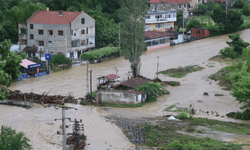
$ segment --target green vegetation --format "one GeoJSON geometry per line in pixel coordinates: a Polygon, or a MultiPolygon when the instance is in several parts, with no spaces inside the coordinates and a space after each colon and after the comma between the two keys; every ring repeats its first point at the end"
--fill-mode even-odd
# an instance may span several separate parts
{"type": "MultiPolygon", "coordinates": [[[[49,65],[51,68],[53,72],[57,72],[62,70],[63,69],[69,69],[71,66],[71,60],[64,55],[62,54],[56,54],[51,56],[51,60],[49,61],[49,65]]],[[[46,68],[46,63],[45,66],[46,68]]]]}
{"type": "Polygon", "coordinates": [[[165,74],[171,77],[181,78],[182,77],[188,74],[189,73],[190,73],[202,70],[204,68],[197,65],[192,65],[194,66],[188,66],[184,67],[172,68],[164,71],[158,72],[164,74],[165,74]]]}
{"type": "MultiPolygon", "coordinates": [[[[220,54],[225,58],[228,57],[233,58],[233,59],[241,56],[242,54],[243,49],[244,49],[250,45],[248,42],[245,42],[241,39],[239,34],[236,34],[232,35],[228,35],[229,37],[232,41],[230,42],[227,41],[226,43],[230,46],[224,49],[220,50],[220,54]]],[[[247,53],[246,51],[245,49],[245,53],[247,53]]]]}
{"type": "Polygon", "coordinates": [[[32,148],[32,146],[27,142],[31,141],[23,135],[25,134],[21,132],[17,133],[16,130],[12,129],[11,127],[1,126],[0,141],[0,149],[3,150],[31,150],[32,148]]]}
{"type": "MultiPolygon", "coordinates": [[[[146,140],[145,138],[145,143],[144,145],[151,147],[156,147],[159,149],[177,149],[181,150],[192,149],[232,149],[236,150],[237,149],[241,149],[241,145],[242,147],[244,145],[228,143],[211,139],[212,138],[205,137],[207,138],[201,138],[178,133],[177,134],[176,130],[183,130],[183,126],[179,126],[175,125],[168,126],[164,125],[156,125],[158,126],[146,125],[147,129],[144,134],[145,134],[146,140]]],[[[186,120],[191,123],[194,121],[192,120],[186,120]]],[[[202,131],[197,131],[203,134],[204,132],[202,131]]],[[[231,123],[226,123],[224,124],[228,125],[231,123]]],[[[192,127],[191,125],[185,125],[187,126],[192,127]]],[[[194,119],[196,123],[197,120],[194,119]]]]}
{"type": "MultiPolygon", "coordinates": [[[[5,41],[0,43],[0,85],[2,85],[8,87],[10,86],[11,82],[19,78],[20,73],[19,70],[20,65],[21,61],[25,56],[25,54],[17,55],[17,54],[10,51],[11,43],[10,41],[5,41]]],[[[0,88],[0,100],[4,100],[8,94],[8,92],[6,89],[2,88],[0,88]]]]}
{"type": "Polygon", "coordinates": [[[106,107],[111,107],[126,108],[133,108],[142,107],[144,104],[143,103],[139,103],[134,105],[135,104],[124,104],[119,102],[121,101],[116,102],[118,103],[113,103],[103,102],[103,106],[106,107]]]}
{"type": "Polygon", "coordinates": [[[103,48],[97,49],[92,51],[86,52],[81,55],[81,58],[85,60],[95,60],[99,58],[106,57],[113,55],[117,53],[118,53],[119,48],[117,47],[105,47],[103,48]]]}

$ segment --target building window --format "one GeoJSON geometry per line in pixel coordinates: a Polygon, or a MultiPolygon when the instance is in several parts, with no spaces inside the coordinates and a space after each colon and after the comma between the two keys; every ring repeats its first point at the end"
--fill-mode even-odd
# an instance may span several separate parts
{"type": "Polygon", "coordinates": [[[26,29],[21,29],[21,34],[26,34],[26,29]]]}
{"type": "Polygon", "coordinates": [[[196,30],[196,34],[200,34],[200,30],[196,30]]]}
{"type": "Polygon", "coordinates": [[[186,3],[185,2],[184,7],[186,7],[186,3]]]}
{"type": "Polygon", "coordinates": [[[145,25],[145,31],[147,31],[151,29],[150,25],[145,25]]]}
{"type": "Polygon", "coordinates": [[[63,36],[63,30],[58,30],[58,36],[63,36]]]}
{"type": "Polygon", "coordinates": [[[155,15],[155,18],[162,18],[162,15],[155,15]]]}
{"type": "Polygon", "coordinates": [[[175,9],[175,5],[171,5],[171,9],[175,9]]]}
{"type": "Polygon", "coordinates": [[[48,35],[53,35],[53,30],[48,30],[48,35]]]}
{"type": "Polygon", "coordinates": [[[38,34],[41,35],[43,35],[43,30],[38,30],[38,34]]]}
{"type": "Polygon", "coordinates": [[[27,45],[27,40],[21,40],[21,45],[27,45]]]}
{"type": "Polygon", "coordinates": [[[82,18],[81,20],[81,24],[85,24],[85,18],[82,18]]]}
{"type": "Polygon", "coordinates": [[[52,43],[52,41],[48,41],[48,43],[52,43]]]}
{"type": "Polygon", "coordinates": [[[159,28],[157,29],[162,28],[162,24],[157,24],[156,23],[155,28],[159,28]]]}
{"type": "Polygon", "coordinates": [[[44,46],[44,41],[39,41],[39,46],[44,46]]]}
{"type": "Polygon", "coordinates": [[[181,4],[179,4],[179,8],[181,8],[181,4]]]}
{"type": "Polygon", "coordinates": [[[33,29],[33,24],[30,24],[30,29],[33,29]]]}
{"type": "Polygon", "coordinates": [[[87,39],[87,46],[89,43],[89,39],[87,39]]]}
{"type": "Polygon", "coordinates": [[[82,40],[81,42],[81,46],[84,46],[85,44],[85,40],[82,40]]]}
{"type": "Polygon", "coordinates": [[[171,27],[171,23],[165,23],[165,28],[170,28],[171,27]]]}
{"type": "Polygon", "coordinates": [[[85,29],[82,29],[81,32],[82,35],[85,34],[85,29]]]}
{"type": "Polygon", "coordinates": [[[30,34],[30,39],[34,39],[34,35],[32,34],[30,34]]]}
{"type": "Polygon", "coordinates": [[[145,18],[146,19],[150,19],[150,15],[146,15],[145,18]]]}

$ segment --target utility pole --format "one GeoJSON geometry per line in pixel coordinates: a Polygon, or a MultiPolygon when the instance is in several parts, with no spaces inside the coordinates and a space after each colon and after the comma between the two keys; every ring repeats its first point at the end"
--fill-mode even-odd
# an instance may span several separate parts
{"type": "Polygon", "coordinates": [[[67,119],[71,120],[71,118],[66,118],[65,115],[65,110],[70,109],[72,109],[72,107],[68,107],[63,105],[61,106],[62,108],[62,118],[56,119],[55,120],[55,121],[60,120],[62,120],[62,136],[63,134],[62,138],[63,150],[66,150],[66,127],[65,120],[67,119]]]}
{"type": "Polygon", "coordinates": [[[120,41],[120,22],[119,24],[119,58],[121,56],[121,52],[120,41]]]}
{"type": "Polygon", "coordinates": [[[92,70],[90,70],[90,99],[92,103],[92,70]]]}
{"type": "Polygon", "coordinates": [[[84,124],[79,124],[82,123],[82,119],[79,120],[81,121],[77,121],[76,118],[74,121],[70,121],[70,122],[74,122],[73,126],[72,127],[73,137],[75,137],[73,141],[68,141],[68,143],[73,144],[74,144],[74,149],[84,149],[86,145],[85,139],[87,139],[83,137],[85,137],[85,136],[83,132],[84,132],[84,124]],[[85,140],[82,140],[80,139],[84,139],[85,140]]]}
{"type": "Polygon", "coordinates": [[[157,56],[158,60],[157,61],[157,79],[158,77],[158,73],[159,61],[159,56],[157,56]]]}
{"type": "Polygon", "coordinates": [[[227,9],[228,5],[228,0],[226,0],[226,17],[227,19],[228,9],[228,7],[227,9]]]}
{"type": "Polygon", "coordinates": [[[86,74],[87,72],[86,79],[87,83],[86,84],[86,95],[90,94],[89,93],[89,83],[88,79],[89,79],[88,75],[89,71],[88,73],[89,63],[87,59],[87,70],[86,74]]]}
{"type": "Polygon", "coordinates": [[[184,42],[184,12],[185,10],[183,8],[183,44],[184,42]]]}

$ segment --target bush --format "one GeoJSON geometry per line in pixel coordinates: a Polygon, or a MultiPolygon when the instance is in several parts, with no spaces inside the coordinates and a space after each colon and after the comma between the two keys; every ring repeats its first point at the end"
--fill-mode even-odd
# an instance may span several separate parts
{"type": "Polygon", "coordinates": [[[174,139],[174,141],[170,143],[167,147],[169,150],[169,148],[174,149],[182,149],[183,146],[182,145],[179,141],[175,141],[174,139]]]}
{"type": "Polygon", "coordinates": [[[68,57],[67,59],[66,56],[62,54],[55,54],[57,55],[53,55],[52,54],[50,63],[57,64],[66,64],[71,63],[71,61],[68,57]]]}
{"type": "Polygon", "coordinates": [[[250,60],[250,48],[246,48],[244,49],[243,49],[241,58],[243,59],[241,60],[250,60]]]}
{"type": "Polygon", "coordinates": [[[183,145],[183,149],[188,150],[199,150],[203,149],[200,145],[192,143],[188,143],[188,144],[183,145]]]}
{"type": "Polygon", "coordinates": [[[119,48],[117,47],[105,47],[103,48],[97,49],[92,51],[86,52],[81,55],[81,58],[85,60],[95,60],[99,58],[104,57],[111,56],[113,54],[118,52],[119,48]]]}
{"type": "Polygon", "coordinates": [[[226,47],[225,49],[220,50],[220,52],[219,52],[222,56],[224,58],[228,58],[226,57],[233,58],[233,59],[239,57],[238,53],[237,53],[233,50],[234,49],[230,47],[226,47]]]}
{"type": "Polygon", "coordinates": [[[249,16],[250,14],[250,7],[247,5],[245,5],[242,9],[242,13],[247,16],[249,16]]]}
{"type": "Polygon", "coordinates": [[[187,119],[187,113],[185,112],[181,112],[178,116],[177,118],[180,119],[187,119]]]}

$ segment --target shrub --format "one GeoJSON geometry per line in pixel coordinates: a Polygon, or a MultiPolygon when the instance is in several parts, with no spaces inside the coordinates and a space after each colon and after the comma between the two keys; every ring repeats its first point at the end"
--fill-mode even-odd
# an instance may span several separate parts
{"type": "Polygon", "coordinates": [[[182,145],[179,141],[175,141],[174,139],[174,141],[170,143],[167,147],[169,150],[169,148],[174,149],[182,149],[183,146],[182,145]]]}
{"type": "Polygon", "coordinates": [[[188,144],[183,145],[183,149],[188,150],[201,150],[202,148],[200,145],[192,143],[188,143],[188,144]]]}
{"type": "Polygon", "coordinates": [[[71,60],[64,55],[62,54],[55,54],[57,55],[53,55],[52,54],[50,63],[57,64],[67,64],[71,62],[71,60]]]}
{"type": "Polygon", "coordinates": [[[243,59],[241,60],[250,60],[250,48],[246,48],[244,49],[243,49],[241,58],[243,59]]]}
{"type": "Polygon", "coordinates": [[[245,5],[242,9],[242,13],[247,16],[249,16],[250,14],[250,7],[247,5],[245,5]]]}
{"type": "Polygon", "coordinates": [[[228,58],[226,57],[232,58],[233,58],[233,59],[238,57],[239,56],[238,53],[237,53],[233,50],[234,49],[230,47],[226,47],[225,49],[220,50],[220,52],[219,52],[222,56],[224,58],[228,58]]]}
{"type": "Polygon", "coordinates": [[[103,48],[97,49],[92,51],[86,52],[81,55],[81,58],[85,60],[94,60],[99,58],[102,57],[110,56],[111,55],[118,52],[119,48],[117,47],[105,47],[103,48]]]}
{"type": "Polygon", "coordinates": [[[178,116],[179,119],[187,119],[187,113],[185,112],[181,112],[178,116]]]}

